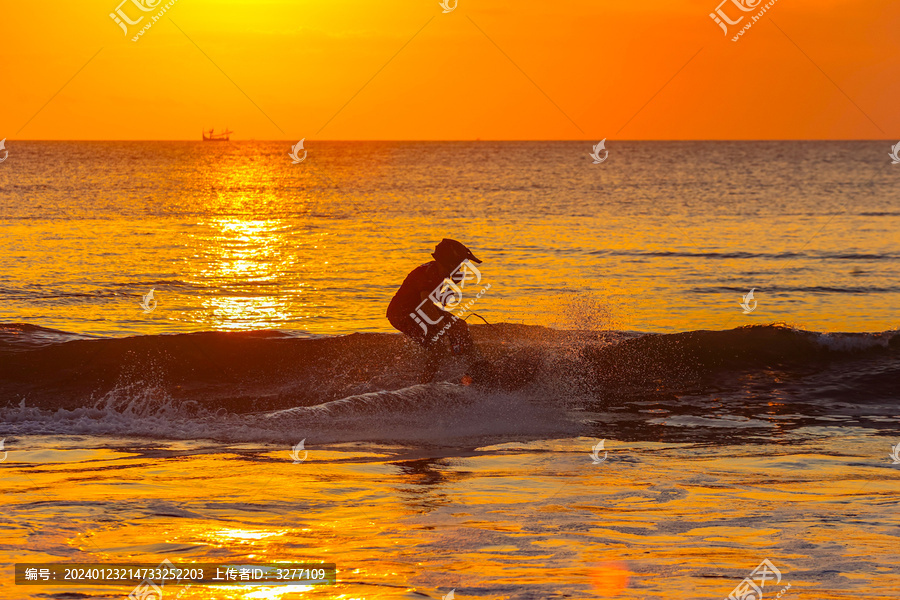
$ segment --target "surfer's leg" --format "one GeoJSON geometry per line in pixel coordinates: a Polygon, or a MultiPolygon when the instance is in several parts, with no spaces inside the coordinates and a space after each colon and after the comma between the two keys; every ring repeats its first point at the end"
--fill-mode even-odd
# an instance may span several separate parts
{"type": "MultiPolygon", "coordinates": [[[[419,378],[420,383],[429,383],[434,379],[446,353],[443,341],[443,337],[434,332],[430,336],[411,318],[405,316],[391,320],[391,324],[402,333],[417,343],[426,353],[424,368],[419,378]]],[[[442,325],[450,321],[441,321],[442,325]]],[[[453,317],[448,312],[447,316],[453,317]]]]}
{"type": "Polygon", "coordinates": [[[464,320],[447,313],[451,320],[447,331],[447,335],[453,354],[460,355],[471,356],[477,352],[466,322],[464,320]]]}
{"type": "Polygon", "coordinates": [[[469,353],[474,346],[469,335],[464,321],[445,311],[439,311],[441,318],[437,319],[438,323],[435,327],[441,327],[434,334],[423,338],[421,342],[427,354],[424,369],[420,379],[420,383],[428,383],[433,380],[447,354],[444,339],[449,341],[453,354],[469,353]]]}
{"type": "Polygon", "coordinates": [[[454,321],[448,330],[449,341],[454,354],[465,356],[467,363],[467,375],[475,382],[479,384],[485,383],[495,378],[496,375],[490,363],[483,358],[474,343],[466,322],[458,317],[454,317],[454,321]]]}
{"type": "Polygon", "coordinates": [[[418,324],[413,319],[406,315],[398,317],[393,317],[389,314],[389,321],[393,327],[414,341],[421,346],[425,346],[426,342],[426,334],[418,324]]]}

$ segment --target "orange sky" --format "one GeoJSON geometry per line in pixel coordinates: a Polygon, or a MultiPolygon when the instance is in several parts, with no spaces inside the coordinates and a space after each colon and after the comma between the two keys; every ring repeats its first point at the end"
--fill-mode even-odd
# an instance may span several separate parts
{"type": "MultiPolygon", "coordinates": [[[[26,2],[0,0],[0,82],[0,139],[198,139],[202,127],[232,127],[236,139],[772,139],[891,139],[900,138],[900,3],[895,0],[780,0],[737,42],[730,41],[709,16],[720,0],[458,0],[457,9],[444,15],[437,0],[180,0],[135,43],[109,17],[121,0],[98,0],[26,2]]],[[[121,7],[131,17],[156,14],[168,0],[144,14],[128,0],[121,7]]],[[[730,2],[722,9],[740,15],[730,2]]]]}

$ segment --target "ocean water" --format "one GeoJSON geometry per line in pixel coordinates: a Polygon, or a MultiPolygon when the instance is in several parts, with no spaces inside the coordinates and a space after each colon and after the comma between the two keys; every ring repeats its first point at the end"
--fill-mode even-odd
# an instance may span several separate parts
{"type": "Polygon", "coordinates": [[[900,456],[900,333],[897,326],[900,201],[885,145],[877,142],[611,142],[609,160],[592,166],[587,143],[308,143],[308,160],[292,166],[285,143],[15,142],[0,170],[0,478],[0,599],[124,599],[135,586],[13,586],[14,562],[335,562],[338,584],[324,587],[165,586],[163,599],[431,598],[619,598],[633,600],[725,598],[766,558],[781,572],[764,590],[764,598],[895,599],[900,578],[900,456]],[[469,322],[478,347],[515,385],[488,391],[462,385],[463,365],[448,358],[433,384],[417,385],[422,351],[390,329],[383,312],[397,286],[442,237],[456,237],[473,247],[489,289],[469,322]],[[752,288],[758,305],[746,314],[738,304],[752,288]],[[151,288],[158,303],[149,313],[139,303],[151,288]],[[299,463],[290,452],[302,440],[309,455],[299,463]]]}
{"type": "Polygon", "coordinates": [[[291,145],[269,141],[216,144],[196,142],[15,142],[0,170],[0,322],[24,322],[66,331],[107,335],[168,333],[213,330],[283,329],[317,334],[390,331],[383,309],[407,272],[430,259],[434,245],[444,237],[456,238],[473,247],[492,290],[479,300],[476,311],[489,321],[582,328],[586,304],[594,304],[609,322],[591,324],[620,330],[670,332],[781,322],[820,332],[896,330],[900,293],[900,209],[896,192],[898,171],[882,142],[616,142],[604,164],[592,165],[589,144],[574,142],[324,142],[309,144],[307,160],[295,166],[287,155],[291,145]],[[138,303],[153,288],[159,308],[145,315],[138,303]],[[752,288],[759,305],[747,316],[738,304],[752,288]]]}

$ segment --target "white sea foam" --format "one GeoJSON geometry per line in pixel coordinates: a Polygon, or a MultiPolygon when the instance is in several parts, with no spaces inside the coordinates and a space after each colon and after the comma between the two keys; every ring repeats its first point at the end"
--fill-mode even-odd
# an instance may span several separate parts
{"type": "Polygon", "coordinates": [[[372,440],[440,444],[468,443],[493,436],[528,436],[566,433],[576,426],[559,408],[541,401],[541,394],[488,393],[449,383],[439,383],[357,395],[315,406],[294,408],[262,413],[230,413],[222,409],[211,411],[192,403],[180,404],[157,388],[132,386],[113,390],[93,406],[68,409],[47,410],[28,405],[24,400],[17,405],[0,409],[0,420],[4,421],[6,435],[49,434],[125,436],[160,439],[207,439],[228,442],[292,442],[306,437],[311,443],[372,440]]]}

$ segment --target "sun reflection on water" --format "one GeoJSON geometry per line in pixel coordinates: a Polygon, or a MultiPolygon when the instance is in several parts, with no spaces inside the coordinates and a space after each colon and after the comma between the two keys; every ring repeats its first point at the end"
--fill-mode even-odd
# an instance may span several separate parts
{"type": "Polygon", "coordinates": [[[198,249],[186,264],[189,271],[186,284],[208,291],[198,300],[201,316],[200,321],[205,328],[220,330],[244,330],[278,328],[288,323],[310,318],[316,314],[314,302],[305,301],[306,291],[316,291],[316,287],[296,277],[308,269],[314,257],[310,252],[315,251],[324,234],[301,231],[283,219],[259,220],[224,217],[198,223],[202,233],[193,234],[190,247],[198,249]]]}
{"type": "Polygon", "coordinates": [[[273,531],[257,530],[235,529],[224,529],[208,533],[208,535],[214,539],[219,538],[224,542],[230,542],[236,540],[259,540],[277,536],[281,536],[287,534],[288,530],[273,531]]]}

